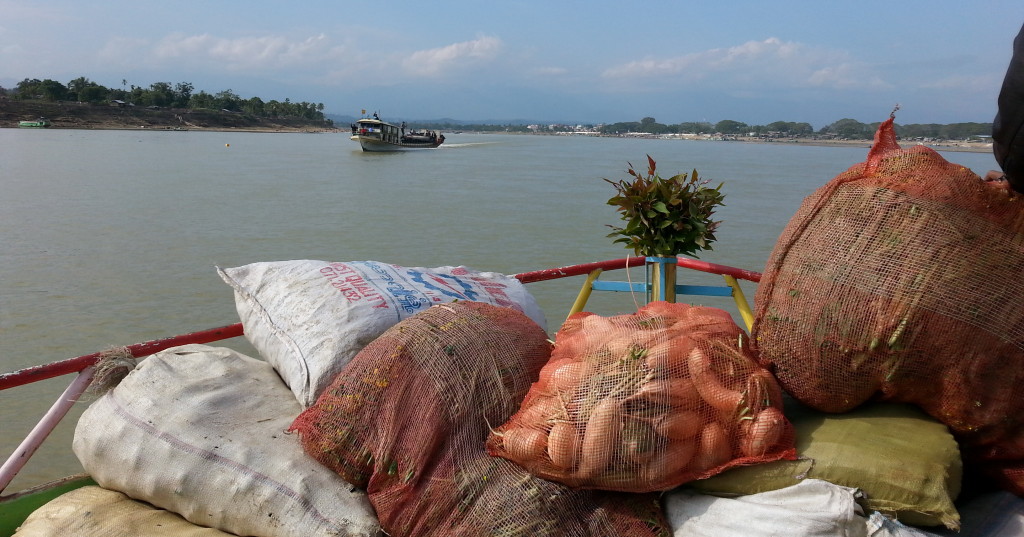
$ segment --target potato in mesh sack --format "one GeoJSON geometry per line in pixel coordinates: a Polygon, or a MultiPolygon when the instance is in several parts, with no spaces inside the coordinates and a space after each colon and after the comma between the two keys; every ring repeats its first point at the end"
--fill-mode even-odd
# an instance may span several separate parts
{"type": "Polygon", "coordinates": [[[880,126],[866,162],[851,167],[807,198],[782,233],[768,261],[755,298],[754,344],[763,363],[772,369],[782,386],[800,401],[823,412],[845,412],[873,399],[915,404],[949,427],[961,444],[967,466],[985,466],[1007,487],[1024,495],[1024,308],[1024,200],[1004,183],[985,182],[967,168],[949,162],[924,145],[902,150],[897,143],[891,118],[880,126]]]}
{"type": "Polygon", "coordinates": [[[545,331],[519,311],[476,302],[458,302],[434,307],[398,323],[364,348],[309,409],[296,418],[291,430],[298,431],[306,452],[367,492],[383,527],[391,536],[555,536],[625,536],[650,537],[667,534],[668,528],[656,496],[576,490],[535,477],[509,461],[489,456],[483,448],[491,425],[503,423],[514,413],[552,350],[545,331]]]}
{"type": "Polygon", "coordinates": [[[532,386],[519,412],[488,437],[488,452],[519,463],[535,475],[575,487],[634,492],[664,491],[693,480],[708,477],[734,466],[794,457],[794,430],[782,413],[782,391],[770,373],[757,364],[747,345],[747,336],[724,310],[654,301],[633,314],[606,318],[590,313],[573,314],[558,331],[551,360],[541,371],[539,381],[532,386]]]}

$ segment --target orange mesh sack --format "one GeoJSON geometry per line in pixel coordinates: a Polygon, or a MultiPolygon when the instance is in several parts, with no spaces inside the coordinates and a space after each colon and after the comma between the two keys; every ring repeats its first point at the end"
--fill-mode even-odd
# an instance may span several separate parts
{"type": "MultiPolygon", "coordinates": [[[[1024,201],[1003,183],[985,182],[967,168],[947,162],[936,152],[923,146],[900,149],[890,119],[880,126],[866,162],[853,166],[807,198],[782,233],[770,257],[755,298],[755,323],[752,335],[763,363],[770,366],[784,388],[802,402],[821,411],[844,412],[872,399],[914,403],[948,426],[968,450],[993,461],[1024,458],[1024,441],[1008,442],[1007,438],[1020,437],[1024,420],[1024,307],[1024,201]]],[[[1024,491],[1024,480],[1018,479],[1017,491],[1024,491]]]]}
{"type": "Polygon", "coordinates": [[[290,429],[299,433],[305,451],[350,482],[366,489],[383,528],[390,536],[565,535],[584,536],[593,535],[651,537],[665,534],[667,526],[656,497],[579,491],[537,478],[511,462],[489,456],[483,448],[491,425],[502,423],[515,412],[552,350],[543,329],[516,310],[474,302],[459,302],[432,307],[393,326],[359,352],[315,403],[297,418],[290,429]]]}
{"type": "Polygon", "coordinates": [[[793,429],[782,413],[782,392],[772,375],[756,363],[747,344],[747,337],[725,310],[653,301],[633,314],[605,318],[591,313],[579,313],[569,317],[558,332],[551,360],[541,371],[518,413],[489,437],[488,452],[515,461],[535,475],[575,487],[634,492],[665,491],[692,480],[708,477],[734,466],[795,457],[793,429]]]}

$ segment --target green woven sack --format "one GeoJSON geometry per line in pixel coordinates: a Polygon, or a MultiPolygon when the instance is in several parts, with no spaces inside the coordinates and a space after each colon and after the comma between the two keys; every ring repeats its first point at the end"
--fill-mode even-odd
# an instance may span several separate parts
{"type": "Polygon", "coordinates": [[[692,487],[704,493],[726,496],[753,494],[788,487],[808,477],[862,490],[866,496],[865,506],[911,525],[926,526],[944,525],[951,529],[959,529],[959,513],[953,505],[961,487],[962,465],[958,445],[945,426],[912,406],[899,404],[870,404],[844,414],[825,414],[794,404],[786,404],[786,415],[795,428],[798,460],[774,462],[732,469],[717,476],[691,483],[692,487]]]}

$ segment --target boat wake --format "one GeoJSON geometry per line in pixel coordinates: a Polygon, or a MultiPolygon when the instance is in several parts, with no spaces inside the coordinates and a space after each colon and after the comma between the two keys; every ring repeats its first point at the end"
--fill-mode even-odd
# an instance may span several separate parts
{"type": "Polygon", "coordinates": [[[488,145],[493,145],[499,142],[466,142],[464,143],[446,143],[437,149],[449,149],[456,148],[477,146],[488,145]]]}

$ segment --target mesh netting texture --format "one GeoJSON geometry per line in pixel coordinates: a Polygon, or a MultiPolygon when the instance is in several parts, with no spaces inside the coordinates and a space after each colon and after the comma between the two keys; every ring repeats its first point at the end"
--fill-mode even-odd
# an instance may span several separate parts
{"type": "Polygon", "coordinates": [[[505,422],[517,409],[552,351],[546,333],[525,315],[514,310],[471,301],[436,306],[398,323],[364,348],[310,408],[297,417],[291,429],[298,432],[305,451],[358,487],[365,487],[383,527],[391,536],[530,536],[537,535],[653,537],[667,534],[667,524],[656,496],[577,490],[535,477],[516,464],[488,455],[483,446],[492,427],[505,422]]]}
{"type": "Polygon", "coordinates": [[[654,301],[632,314],[606,317],[585,312],[572,315],[559,330],[550,362],[542,369],[537,383],[532,386],[519,412],[488,438],[488,452],[520,463],[536,475],[571,486],[631,492],[665,491],[693,480],[708,477],[735,466],[795,457],[793,429],[782,413],[782,390],[769,372],[757,364],[744,333],[724,310],[654,301]]]}
{"type": "Polygon", "coordinates": [[[1024,492],[1024,437],[1021,432],[1024,421],[1024,311],[1020,307],[1024,290],[1024,200],[1001,182],[985,182],[967,168],[949,162],[924,145],[901,150],[890,119],[880,126],[866,162],[853,166],[808,197],[783,231],[768,261],[755,298],[754,347],[785,389],[805,404],[826,412],[844,412],[872,399],[914,403],[949,427],[965,449],[965,458],[995,462],[1002,476],[1019,493],[1024,492]]]}

